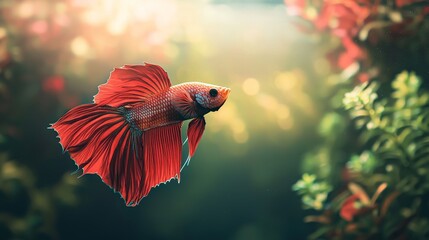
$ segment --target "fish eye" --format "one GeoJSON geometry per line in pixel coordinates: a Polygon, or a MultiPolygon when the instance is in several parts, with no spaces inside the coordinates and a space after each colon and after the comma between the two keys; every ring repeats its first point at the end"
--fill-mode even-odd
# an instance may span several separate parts
{"type": "Polygon", "coordinates": [[[216,97],[218,95],[218,91],[215,89],[210,89],[209,93],[211,97],[216,97]]]}

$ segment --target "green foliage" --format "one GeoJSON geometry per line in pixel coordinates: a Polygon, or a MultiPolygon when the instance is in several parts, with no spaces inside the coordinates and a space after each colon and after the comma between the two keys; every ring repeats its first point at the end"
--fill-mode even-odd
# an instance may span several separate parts
{"type": "MultiPolygon", "coordinates": [[[[369,141],[373,141],[371,148],[373,157],[386,164],[386,173],[394,173],[388,175],[391,179],[389,180],[392,185],[396,187],[398,191],[405,192],[412,194],[422,194],[429,191],[429,183],[427,175],[429,164],[429,136],[427,128],[429,125],[429,118],[426,116],[429,104],[428,93],[420,93],[421,80],[413,73],[402,72],[392,83],[392,93],[390,98],[379,99],[376,92],[377,88],[377,84],[365,84],[358,86],[351,92],[346,94],[343,102],[345,107],[356,122],[358,128],[363,127],[367,127],[362,133],[362,137],[365,142],[369,141]]],[[[355,165],[356,161],[353,157],[349,165],[355,165]]]]}
{"type": "MultiPolygon", "coordinates": [[[[320,228],[309,238],[318,239],[325,236],[331,239],[376,239],[409,238],[424,239],[428,237],[429,221],[427,210],[429,206],[427,201],[429,194],[429,93],[423,90],[421,79],[414,74],[404,71],[398,75],[389,87],[374,82],[358,85],[343,97],[343,106],[359,134],[354,144],[361,150],[361,154],[351,153],[342,156],[350,160],[343,162],[325,156],[335,156],[336,152],[343,151],[330,135],[338,137],[342,136],[337,126],[346,126],[339,110],[336,114],[328,113],[320,123],[319,132],[326,142],[316,152],[324,152],[325,164],[334,169],[343,169],[341,179],[334,179],[317,171],[318,161],[313,161],[314,168],[308,167],[310,162],[306,161],[306,169],[314,169],[310,173],[317,174],[324,186],[336,186],[342,182],[348,182],[348,190],[334,191],[337,195],[325,195],[321,203],[328,207],[322,208],[316,198],[316,194],[329,193],[333,188],[324,188],[325,192],[318,192],[312,188],[310,184],[319,185],[315,180],[315,176],[307,173],[292,187],[301,196],[305,207],[323,211],[320,216],[308,216],[306,220],[321,223],[320,228]]],[[[321,157],[315,154],[313,160],[321,157]]]]}
{"type": "Polygon", "coordinates": [[[347,168],[353,172],[358,173],[363,172],[361,173],[368,174],[372,173],[377,166],[378,163],[376,158],[373,152],[369,151],[365,151],[358,155],[353,155],[350,160],[350,161],[347,162],[347,168]]]}
{"type": "Polygon", "coordinates": [[[55,206],[62,205],[68,206],[76,204],[78,200],[75,194],[75,188],[77,184],[77,179],[66,172],[63,177],[53,188],[41,188],[36,185],[35,177],[31,170],[24,166],[22,166],[10,159],[7,154],[0,152],[0,200],[2,204],[0,208],[1,212],[0,217],[0,239],[10,239],[18,237],[20,239],[32,239],[35,235],[37,239],[50,237],[54,238],[57,234],[55,226],[56,211],[55,206]]]}
{"type": "Polygon", "coordinates": [[[316,175],[304,174],[300,180],[293,186],[293,190],[298,192],[298,194],[302,195],[302,201],[305,208],[312,209],[320,210],[322,209],[327,198],[328,193],[333,189],[328,183],[323,181],[321,182],[316,182],[316,175]]]}
{"type": "Polygon", "coordinates": [[[339,135],[339,134],[345,130],[345,124],[342,116],[339,114],[335,112],[330,112],[332,113],[327,113],[322,119],[319,126],[318,130],[320,135],[325,138],[332,138],[339,135]]]}

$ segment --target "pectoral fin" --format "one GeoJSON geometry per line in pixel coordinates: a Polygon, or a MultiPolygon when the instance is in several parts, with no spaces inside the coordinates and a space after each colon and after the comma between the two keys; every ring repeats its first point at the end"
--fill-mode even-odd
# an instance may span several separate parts
{"type": "Polygon", "coordinates": [[[187,132],[189,151],[188,157],[187,159],[182,167],[182,170],[184,166],[188,165],[192,156],[193,156],[200,141],[204,132],[206,123],[204,117],[200,117],[202,118],[196,118],[194,119],[189,123],[187,132]]]}

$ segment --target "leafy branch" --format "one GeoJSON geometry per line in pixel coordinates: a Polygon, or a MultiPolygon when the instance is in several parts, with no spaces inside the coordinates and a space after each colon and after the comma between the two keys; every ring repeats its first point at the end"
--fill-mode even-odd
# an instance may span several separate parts
{"type": "MultiPolygon", "coordinates": [[[[351,156],[349,160],[343,166],[346,174],[343,178],[347,184],[348,188],[338,186],[334,188],[330,185],[328,176],[321,175],[319,180],[313,175],[307,173],[292,187],[301,196],[305,208],[321,211],[321,215],[305,217],[307,221],[317,222],[322,225],[316,232],[311,235],[309,239],[317,239],[324,236],[333,239],[366,239],[423,238],[428,237],[429,219],[427,214],[422,213],[422,209],[427,209],[425,200],[429,194],[429,93],[422,90],[422,80],[414,74],[404,71],[398,75],[389,87],[380,85],[375,82],[361,84],[346,94],[343,99],[343,105],[359,133],[359,148],[363,152],[351,156]],[[391,211],[393,205],[399,211],[391,211]]],[[[325,147],[331,150],[324,155],[333,156],[332,152],[339,151],[333,147],[325,147]]],[[[334,134],[334,128],[325,128],[329,130],[334,134]]],[[[326,137],[330,133],[322,132],[326,137]]],[[[339,164],[331,161],[331,165],[339,164]]],[[[322,120],[320,124],[327,125],[322,120]]]]}

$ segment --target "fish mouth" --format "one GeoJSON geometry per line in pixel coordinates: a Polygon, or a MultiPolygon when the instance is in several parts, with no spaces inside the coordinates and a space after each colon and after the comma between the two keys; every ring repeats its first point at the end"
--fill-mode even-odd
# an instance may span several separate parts
{"type": "Polygon", "coordinates": [[[220,92],[222,92],[224,96],[225,100],[217,107],[213,108],[208,109],[213,112],[216,111],[217,111],[223,106],[226,101],[229,94],[231,90],[232,89],[228,88],[225,87],[221,89],[220,92]]]}
{"type": "Polygon", "coordinates": [[[231,91],[231,89],[229,88],[223,88],[224,96],[225,94],[225,99],[226,99],[231,91]]]}

